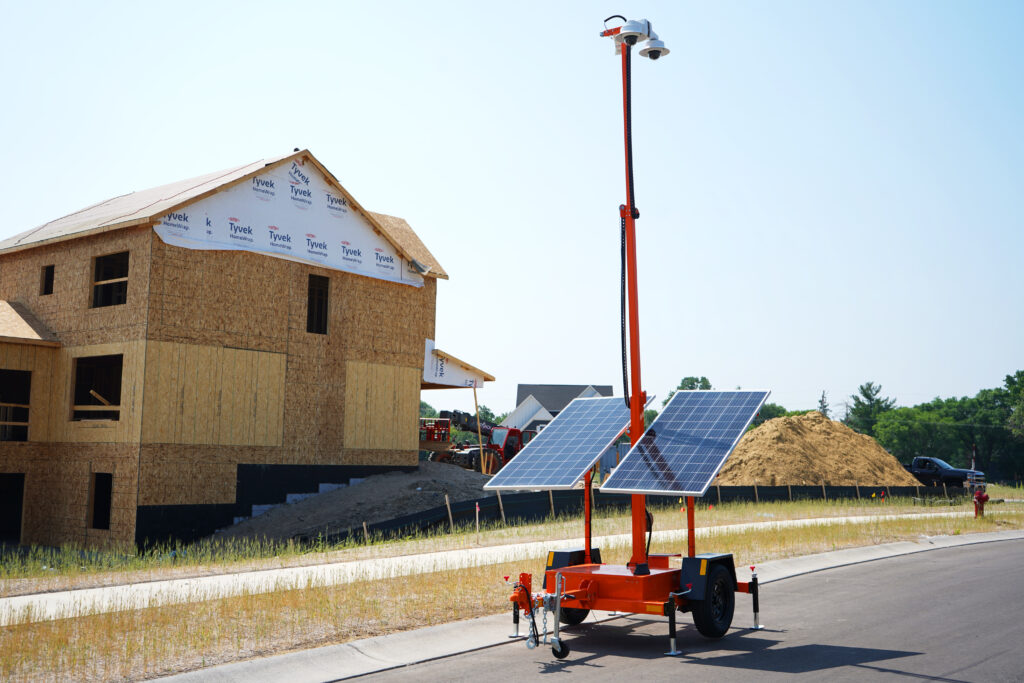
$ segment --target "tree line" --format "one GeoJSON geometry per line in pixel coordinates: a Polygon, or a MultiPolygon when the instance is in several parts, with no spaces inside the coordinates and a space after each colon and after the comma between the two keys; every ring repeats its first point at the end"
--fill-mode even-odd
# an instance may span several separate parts
{"type": "MultiPolygon", "coordinates": [[[[857,394],[851,395],[840,421],[856,431],[873,437],[902,463],[908,464],[917,456],[939,457],[955,467],[970,467],[973,458],[976,468],[985,472],[988,480],[1019,481],[1024,479],[1024,369],[1005,377],[1003,386],[981,390],[973,397],[941,398],[909,407],[898,406],[895,398],[882,396],[882,386],[870,381],[859,386],[857,394]]],[[[780,404],[764,403],[751,428],[773,418],[804,414],[812,410],[788,410],[780,404]]],[[[683,378],[676,390],[709,390],[713,387],[707,377],[691,377],[683,378]]],[[[815,410],[831,418],[831,407],[823,390],[815,410]]],[[[663,408],[676,391],[672,391],[663,403],[663,408]]]]}
{"type": "MultiPolygon", "coordinates": [[[[895,398],[883,396],[881,385],[869,380],[858,387],[858,392],[850,396],[840,421],[856,431],[873,437],[902,463],[909,464],[915,456],[938,457],[956,467],[970,467],[973,457],[976,468],[985,472],[988,480],[1024,481],[1024,369],[1011,375],[1007,375],[1001,387],[980,390],[974,397],[939,398],[910,407],[898,406],[895,398]]],[[[752,424],[752,429],[773,418],[800,415],[816,410],[827,417],[832,417],[832,409],[823,390],[816,409],[790,410],[776,403],[766,402],[752,424]]],[[[706,376],[688,376],[661,402],[663,408],[678,390],[712,390],[712,384],[706,376]]],[[[508,414],[496,415],[485,406],[480,405],[481,419],[497,424],[508,414]]],[[[430,405],[421,401],[420,417],[436,417],[437,413],[430,405]]],[[[647,409],[644,415],[648,427],[658,413],[656,409],[647,409]]]]}

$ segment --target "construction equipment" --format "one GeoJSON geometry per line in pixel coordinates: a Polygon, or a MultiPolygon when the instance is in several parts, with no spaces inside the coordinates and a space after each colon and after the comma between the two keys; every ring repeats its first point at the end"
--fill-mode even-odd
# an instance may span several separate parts
{"type": "Polygon", "coordinates": [[[465,411],[439,411],[440,418],[420,418],[420,450],[430,451],[429,460],[457,465],[467,469],[492,474],[501,469],[538,433],[534,430],[521,430],[493,424],[483,420],[478,421],[476,416],[465,411]],[[474,436],[480,434],[485,441],[482,450],[474,438],[459,444],[451,442],[451,430],[459,430],[474,436]]]}
{"type": "Polygon", "coordinates": [[[648,42],[640,54],[654,60],[670,53],[647,20],[629,21],[617,14],[606,20],[602,36],[613,38],[622,69],[627,201],[619,209],[622,244],[622,346],[623,378],[628,414],[620,399],[576,399],[549,424],[523,453],[484,487],[488,489],[518,488],[563,489],[582,485],[584,508],[584,548],[548,552],[541,592],[533,593],[531,574],[521,573],[510,598],[517,635],[520,611],[530,618],[529,649],[544,641],[558,660],[569,655],[569,646],[561,636],[561,625],[579,624],[593,610],[667,616],[670,645],[667,655],[676,655],[676,612],[692,612],[697,631],[709,638],[722,638],[732,624],[736,592],[749,593],[753,599],[753,628],[760,628],[757,573],[751,566],[751,581],[739,581],[731,553],[696,553],[694,527],[695,497],[703,494],[767,397],[769,392],[678,392],[645,432],[643,410],[648,398],[641,388],[635,220],[639,217],[633,190],[630,63],[632,47],[642,39],[648,42]],[[602,564],[599,549],[591,547],[591,491],[594,465],[627,423],[631,449],[600,488],[631,494],[632,556],[626,565],[602,564]],[[647,494],[677,494],[686,498],[687,554],[650,554],[653,520],[646,506],[647,494]],[[543,633],[537,631],[535,613],[543,610],[543,633]],[[554,614],[552,637],[548,639],[547,614],[554,614]],[[622,26],[607,28],[610,19],[621,19],[622,26]]]}

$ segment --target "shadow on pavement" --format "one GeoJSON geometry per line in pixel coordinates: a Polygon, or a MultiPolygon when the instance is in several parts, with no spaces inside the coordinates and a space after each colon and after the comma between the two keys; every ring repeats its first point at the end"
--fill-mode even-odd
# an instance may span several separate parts
{"type": "MultiPolygon", "coordinates": [[[[819,644],[785,647],[781,638],[764,637],[771,632],[736,629],[720,640],[708,640],[699,635],[694,628],[682,625],[677,632],[677,648],[683,652],[677,659],[680,666],[704,665],[743,670],[788,674],[820,672],[842,667],[862,667],[867,671],[921,678],[916,674],[888,668],[870,666],[874,663],[922,654],[917,652],[819,644]]],[[[564,660],[555,660],[548,645],[540,645],[533,653],[542,674],[568,673],[603,667],[602,660],[606,658],[624,658],[639,661],[667,658],[664,652],[668,649],[667,622],[633,617],[599,624],[586,624],[564,630],[565,642],[570,646],[570,655],[564,660]]]]}

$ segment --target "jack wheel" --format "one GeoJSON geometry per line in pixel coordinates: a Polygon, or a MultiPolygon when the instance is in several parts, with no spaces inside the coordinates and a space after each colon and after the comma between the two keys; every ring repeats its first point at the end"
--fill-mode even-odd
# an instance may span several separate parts
{"type": "Polygon", "coordinates": [[[709,572],[706,591],[704,600],[698,602],[693,608],[693,618],[698,631],[704,636],[710,638],[720,638],[727,632],[732,622],[735,600],[734,589],[729,571],[722,564],[714,564],[709,572]]]}
{"type": "Polygon", "coordinates": [[[568,645],[560,639],[552,646],[552,653],[556,659],[563,659],[567,657],[570,651],[568,645]]]}
{"type": "Polygon", "coordinates": [[[560,622],[568,626],[574,626],[583,622],[589,614],[590,609],[572,608],[562,607],[560,614],[560,622]]]}

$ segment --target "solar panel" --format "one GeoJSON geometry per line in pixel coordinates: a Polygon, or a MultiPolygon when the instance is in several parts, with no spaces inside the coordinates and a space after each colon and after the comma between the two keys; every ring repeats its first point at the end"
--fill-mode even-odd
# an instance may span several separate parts
{"type": "Polygon", "coordinates": [[[702,496],[769,395],[766,391],[678,391],[601,487],[601,491],[640,494],[676,494],[702,496]]]}
{"type": "Polygon", "coordinates": [[[621,397],[576,398],[552,420],[540,433],[483,487],[488,490],[505,489],[571,489],[594,464],[605,450],[620,436],[628,425],[630,417],[629,410],[621,397]]]}

